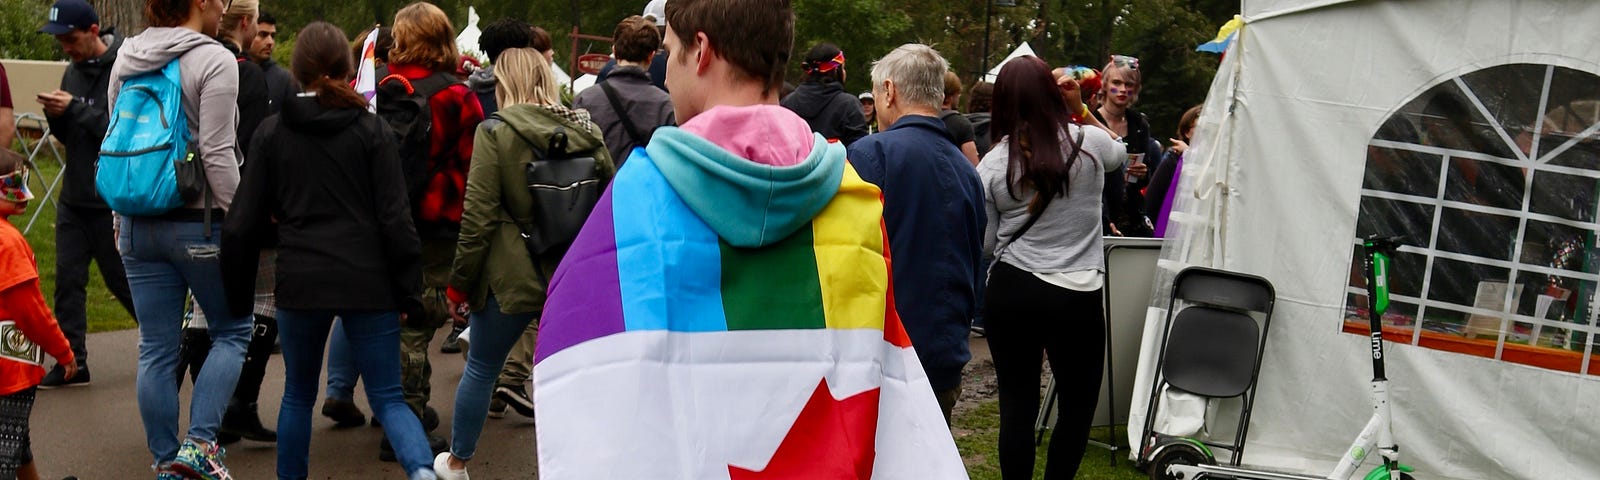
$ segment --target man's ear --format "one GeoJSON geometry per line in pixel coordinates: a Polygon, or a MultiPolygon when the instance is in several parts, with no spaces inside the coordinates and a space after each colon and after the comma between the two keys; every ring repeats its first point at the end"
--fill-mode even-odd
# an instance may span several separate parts
{"type": "Polygon", "coordinates": [[[703,74],[710,69],[711,62],[713,57],[720,57],[720,53],[715,50],[708,37],[704,32],[697,32],[695,37],[698,48],[695,50],[696,58],[693,59],[696,66],[696,70],[697,74],[703,74]]]}

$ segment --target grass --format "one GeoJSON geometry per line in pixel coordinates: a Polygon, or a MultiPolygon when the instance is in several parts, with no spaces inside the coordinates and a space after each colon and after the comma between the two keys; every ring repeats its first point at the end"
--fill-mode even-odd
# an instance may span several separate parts
{"type": "MultiPolygon", "coordinates": [[[[969,475],[974,480],[999,480],[1000,476],[997,451],[999,421],[998,400],[990,400],[954,419],[957,447],[965,461],[969,475]]],[[[1113,453],[1118,456],[1117,466],[1112,466],[1110,460],[1112,452],[1090,444],[1082,458],[1076,478],[1099,480],[1146,480],[1147,476],[1142,472],[1133,468],[1130,461],[1125,460],[1126,449],[1113,453]]],[[[1034,478],[1043,478],[1048,439],[1046,434],[1046,441],[1037,448],[1034,478]]],[[[1092,432],[1092,438],[1105,439],[1109,428],[1099,427],[1092,432]]],[[[1125,437],[1121,428],[1116,431],[1119,439],[1125,437]]]]}
{"type": "MultiPolygon", "coordinates": [[[[8,219],[21,231],[36,211],[41,210],[30,231],[24,235],[34,251],[39,269],[40,285],[47,303],[54,307],[56,247],[55,238],[55,207],[44,198],[44,186],[54,179],[62,165],[51,157],[47,145],[35,161],[38,169],[30,179],[30,187],[38,198],[30,202],[26,212],[8,219]]],[[[86,305],[89,333],[129,329],[136,326],[132,317],[111,294],[107,288],[97,266],[91,264],[87,292],[86,305]]]]}

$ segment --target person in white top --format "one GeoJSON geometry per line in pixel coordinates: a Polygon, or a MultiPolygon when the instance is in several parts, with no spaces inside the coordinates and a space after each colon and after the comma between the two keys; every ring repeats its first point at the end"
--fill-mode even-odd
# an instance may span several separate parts
{"type": "Polygon", "coordinates": [[[1069,79],[1059,88],[1047,65],[1035,57],[1023,57],[1004,66],[995,87],[991,133],[1002,138],[980,162],[978,170],[983,184],[987,217],[985,248],[997,259],[990,271],[984,317],[999,384],[1000,418],[999,456],[1003,479],[1033,479],[1034,460],[1033,427],[1039,404],[1040,368],[1045,351],[1058,380],[1060,409],[1047,456],[1045,479],[1072,479],[1084,451],[1102,376],[1104,335],[1101,300],[1104,266],[1101,238],[1101,193],[1106,171],[1119,167],[1126,155],[1106,131],[1073,123],[1071,113],[1082,109],[1077,86],[1069,79]]]}

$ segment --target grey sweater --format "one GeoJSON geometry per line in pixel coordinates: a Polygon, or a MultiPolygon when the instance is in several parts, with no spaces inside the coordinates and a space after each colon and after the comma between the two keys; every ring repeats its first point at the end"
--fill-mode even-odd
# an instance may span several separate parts
{"type": "MultiPolygon", "coordinates": [[[[238,121],[237,102],[239,75],[235,56],[214,39],[194,31],[181,28],[148,28],[139,35],[125,40],[112,72],[107,104],[114,106],[124,78],[161,69],[173,58],[178,58],[182,88],[182,103],[192,138],[198,143],[215,208],[229,209],[238,184],[242,154],[236,138],[238,121]]],[[[189,203],[185,208],[204,208],[204,199],[189,203]]]]}
{"type": "MultiPolygon", "coordinates": [[[[1076,138],[1083,132],[1082,152],[1070,171],[1066,196],[1053,199],[1033,226],[1018,241],[1011,238],[1029,219],[1027,207],[1035,192],[1020,188],[1008,189],[1006,185],[1009,165],[1009,138],[1001,139],[981,160],[977,168],[984,187],[984,201],[987,212],[984,251],[996,255],[999,260],[1033,273],[1066,273],[1090,270],[1104,271],[1104,263],[1100,221],[1102,208],[1101,193],[1106,171],[1116,169],[1125,159],[1124,148],[1102,129],[1071,126],[1071,135],[1076,138]]],[[[1064,154],[1070,152],[1071,146],[1063,139],[1064,154]]]]}

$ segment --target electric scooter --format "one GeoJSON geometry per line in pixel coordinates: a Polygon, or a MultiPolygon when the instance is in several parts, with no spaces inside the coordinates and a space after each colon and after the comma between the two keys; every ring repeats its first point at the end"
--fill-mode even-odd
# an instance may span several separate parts
{"type": "Polygon", "coordinates": [[[1371,383],[1373,413],[1365,427],[1346,451],[1340,463],[1326,476],[1313,476],[1218,465],[1212,452],[1199,441],[1186,438],[1164,437],[1165,442],[1153,451],[1150,470],[1152,479],[1194,480],[1201,479],[1266,480],[1348,480],[1375,448],[1384,461],[1365,476],[1363,480],[1412,480],[1412,468],[1399,462],[1400,451],[1393,438],[1392,420],[1385,366],[1381,319],[1389,305],[1389,291],[1388,272],[1391,258],[1399,244],[1398,237],[1383,237],[1374,235],[1365,239],[1362,245],[1368,298],[1372,362],[1374,377],[1371,383]]]}

